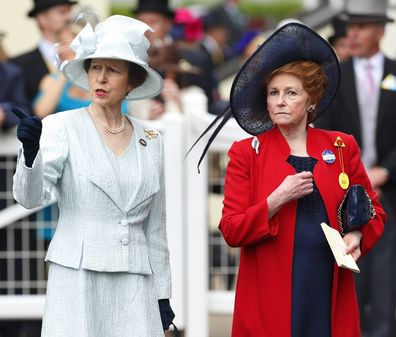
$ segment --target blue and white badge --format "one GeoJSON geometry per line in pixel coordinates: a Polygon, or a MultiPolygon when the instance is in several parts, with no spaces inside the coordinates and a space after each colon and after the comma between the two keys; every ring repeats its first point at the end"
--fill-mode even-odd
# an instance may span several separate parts
{"type": "Polygon", "coordinates": [[[323,159],[326,163],[331,164],[335,162],[336,158],[334,153],[330,150],[326,149],[326,150],[322,152],[322,157],[323,159]]]}

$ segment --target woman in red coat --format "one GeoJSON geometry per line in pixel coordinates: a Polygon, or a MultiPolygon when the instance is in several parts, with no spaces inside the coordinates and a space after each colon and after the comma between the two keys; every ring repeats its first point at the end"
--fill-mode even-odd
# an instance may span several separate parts
{"type": "Polygon", "coordinates": [[[346,245],[346,254],[351,254],[355,262],[371,248],[382,234],[385,215],[360,160],[360,151],[354,137],[343,133],[312,128],[308,125],[323,113],[331,103],[338,89],[339,65],[332,48],[317,34],[305,26],[297,23],[289,23],[278,30],[255,52],[238,73],[232,87],[230,111],[242,128],[255,137],[233,143],[229,153],[230,160],[226,171],[224,208],[219,228],[229,246],[241,248],[232,337],[360,337],[359,316],[352,271],[337,266],[320,225],[322,221],[339,230],[337,211],[349,186],[353,184],[364,185],[376,212],[375,217],[358,229],[347,233],[343,238],[346,245]]]}

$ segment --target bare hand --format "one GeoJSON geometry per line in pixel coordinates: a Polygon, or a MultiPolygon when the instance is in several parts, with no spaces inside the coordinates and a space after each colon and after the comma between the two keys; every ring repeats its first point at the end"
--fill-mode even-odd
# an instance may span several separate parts
{"type": "Polygon", "coordinates": [[[175,101],[179,101],[180,99],[180,89],[176,82],[174,80],[170,79],[165,79],[164,82],[164,86],[162,91],[161,94],[165,101],[170,100],[175,101]]]}
{"type": "Polygon", "coordinates": [[[182,105],[180,88],[174,80],[168,78],[164,80],[164,87],[161,93],[161,95],[163,98],[165,102],[166,108],[165,107],[166,112],[182,112],[182,105]],[[174,107],[172,110],[172,103],[174,107]],[[168,111],[171,110],[173,111],[168,111]]]}
{"type": "Polygon", "coordinates": [[[0,126],[1,128],[4,124],[6,120],[6,116],[4,111],[2,107],[0,105],[0,126]]]}
{"type": "Polygon", "coordinates": [[[382,186],[388,181],[389,175],[388,171],[385,168],[377,166],[369,169],[367,171],[368,176],[372,185],[374,189],[382,186]]]}
{"type": "Polygon", "coordinates": [[[343,239],[347,247],[346,246],[345,254],[351,254],[355,261],[359,259],[361,255],[361,251],[360,246],[362,235],[360,231],[356,230],[348,233],[343,237],[343,239]]]}
{"type": "Polygon", "coordinates": [[[150,120],[154,120],[160,118],[163,114],[165,111],[164,104],[156,100],[151,100],[149,104],[150,104],[149,113],[149,118],[150,120]]]}
{"type": "Polygon", "coordinates": [[[292,200],[298,199],[303,197],[313,192],[313,177],[312,173],[308,171],[304,171],[296,174],[287,176],[278,187],[269,195],[267,199],[268,211],[268,218],[271,219],[278,211],[282,206],[292,200]]]}
{"type": "Polygon", "coordinates": [[[286,177],[278,188],[278,191],[286,198],[286,202],[297,199],[299,199],[313,192],[313,176],[311,172],[307,171],[304,171],[293,175],[290,175],[286,177]]]}

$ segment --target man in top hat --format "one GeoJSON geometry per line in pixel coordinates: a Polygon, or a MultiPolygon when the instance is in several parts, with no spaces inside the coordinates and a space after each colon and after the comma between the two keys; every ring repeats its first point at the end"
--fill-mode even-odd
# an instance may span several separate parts
{"type": "Polygon", "coordinates": [[[146,33],[151,45],[157,46],[167,42],[170,38],[169,33],[173,25],[174,11],[169,7],[168,0],[139,0],[138,4],[136,8],[132,10],[133,15],[139,20],[144,22],[154,29],[155,31],[146,33]]]}
{"type": "Polygon", "coordinates": [[[37,93],[40,81],[44,75],[50,72],[51,68],[55,67],[56,56],[57,50],[55,44],[57,42],[56,37],[57,32],[64,26],[70,22],[72,18],[72,6],[78,1],[64,0],[34,0],[33,8],[28,12],[28,16],[36,19],[38,25],[41,33],[41,38],[37,47],[30,51],[11,59],[11,61],[17,64],[23,70],[27,84],[26,89],[28,98],[31,102],[37,93]]]}
{"type": "Polygon", "coordinates": [[[332,45],[340,61],[348,59],[351,55],[349,49],[349,44],[346,29],[346,22],[337,17],[334,17],[331,22],[332,27],[333,29],[333,33],[328,39],[329,44],[332,45]]]}
{"type": "Polygon", "coordinates": [[[384,56],[380,49],[380,41],[384,34],[385,24],[394,21],[386,15],[387,0],[347,0],[346,5],[346,12],[340,17],[347,22],[347,31],[352,59],[342,62],[340,88],[333,105],[325,116],[314,124],[319,127],[337,130],[354,135],[362,150],[361,156],[372,184],[379,196],[388,216],[384,234],[377,245],[361,263],[362,273],[355,278],[359,300],[363,336],[376,337],[396,337],[395,326],[395,262],[396,227],[395,218],[396,196],[396,115],[395,111],[396,101],[396,62],[384,56]]]}

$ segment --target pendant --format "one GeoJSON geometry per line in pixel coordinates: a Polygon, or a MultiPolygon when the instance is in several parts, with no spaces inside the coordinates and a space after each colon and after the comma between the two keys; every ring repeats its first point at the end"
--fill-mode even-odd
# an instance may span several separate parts
{"type": "Polygon", "coordinates": [[[341,172],[339,176],[339,183],[342,189],[346,190],[349,186],[349,179],[348,175],[344,172],[341,172]]]}

